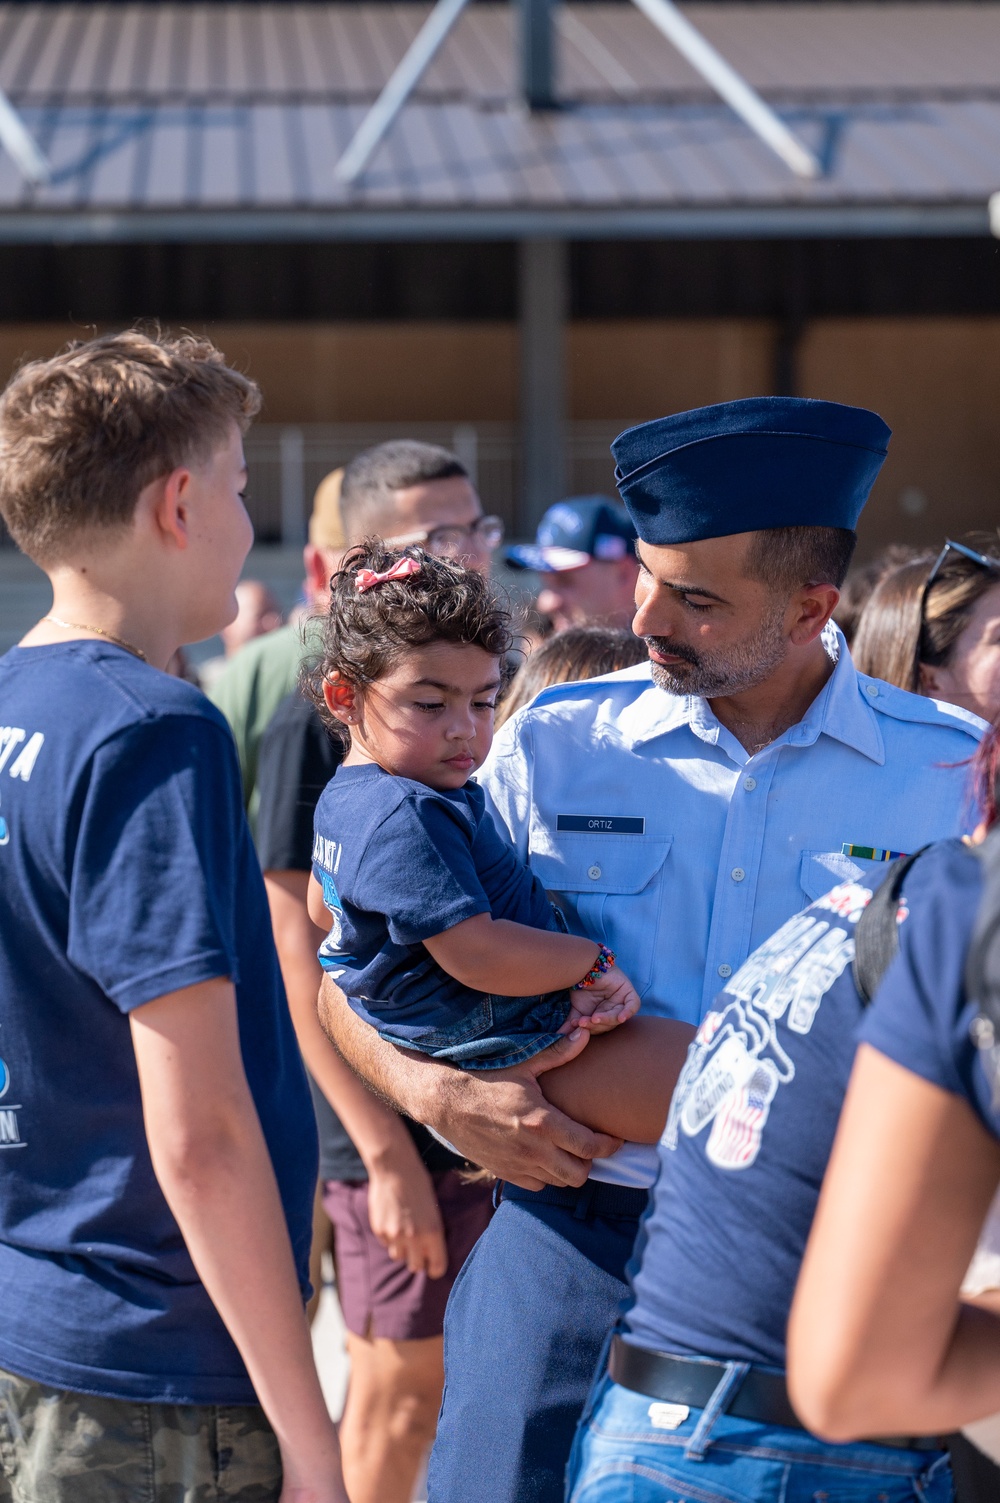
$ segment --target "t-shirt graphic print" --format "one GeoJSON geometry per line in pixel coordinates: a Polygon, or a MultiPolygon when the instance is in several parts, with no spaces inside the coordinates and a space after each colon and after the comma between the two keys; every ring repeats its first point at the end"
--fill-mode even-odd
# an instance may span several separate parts
{"type": "Polygon", "coordinates": [[[782,1041],[780,1023],[799,1036],[809,1035],[824,995],[854,958],[853,928],[871,897],[871,891],[854,881],[839,885],[805,912],[794,916],[748,958],[700,1026],[675,1090],[662,1145],[675,1150],[680,1132],[693,1139],[710,1128],[704,1145],[707,1158],[721,1169],[744,1170],[756,1161],[772,1102],[779,1088],[795,1079],[795,1063],[789,1048],[782,1041]]]}

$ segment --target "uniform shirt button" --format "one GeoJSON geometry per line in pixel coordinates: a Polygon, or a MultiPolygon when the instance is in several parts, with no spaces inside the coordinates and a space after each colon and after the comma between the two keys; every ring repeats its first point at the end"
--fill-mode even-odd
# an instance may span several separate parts
{"type": "Polygon", "coordinates": [[[743,785],[746,791],[753,791],[757,785],[756,779],[751,776],[747,776],[744,780],[743,785]]]}
{"type": "Polygon", "coordinates": [[[736,866],[731,873],[732,879],[736,882],[742,882],[745,878],[746,874],[744,869],[736,866]]]}
{"type": "Polygon", "coordinates": [[[588,877],[592,880],[597,880],[601,877],[602,873],[601,867],[595,864],[590,866],[588,870],[588,877]]]}
{"type": "Polygon", "coordinates": [[[732,967],[727,964],[723,964],[718,967],[718,973],[721,978],[725,979],[731,976],[732,972],[732,967]]]}
{"type": "Polygon", "coordinates": [[[868,696],[873,699],[879,695],[879,688],[874,684],[868,684],[865,691],[868,696]]]}

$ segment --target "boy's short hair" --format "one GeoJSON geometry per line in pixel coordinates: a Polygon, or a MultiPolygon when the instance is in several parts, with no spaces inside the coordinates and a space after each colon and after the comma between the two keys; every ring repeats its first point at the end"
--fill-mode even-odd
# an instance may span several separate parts
{"type": "Polygon", "coordinates": [[[245,432],[262,404],[257,383],[226,365],[223,354],[207,339],[188,334],[177,338],[133,330],[71,343],[53,358],[26,363],[15,374],[0,398],[0,513],[17,545],[38,563],[58,561],[87,532],[124,527],[131,521],[140,492],[152,481],[182,465],[204,461],[225,439],[230,422],[245,432]]]}
{"type": "Polygon", "coordinates": [[[367,533],[378,534],[386,528],[395,526],[394,493],[418,485],[456,477],[469,479],[469,471],[456,454],[440,446],[416,440],[402,439],[383,442],[355,456],[345,468],[342,482],[340,504],[346,534],[349,542],[358,543],[367,533]]]}

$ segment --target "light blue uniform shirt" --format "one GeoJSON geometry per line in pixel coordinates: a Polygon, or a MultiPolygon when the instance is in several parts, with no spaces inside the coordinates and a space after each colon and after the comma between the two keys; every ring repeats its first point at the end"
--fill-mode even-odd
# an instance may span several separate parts
{"type": "MultiPolygon", "coordinates": [[[[495,821],[563,909],[571,929],[610,946],[640,994],[644,1012],[697,1023],[731,973],[792,915],[847,877],[857,877],[876,863],[844,852],[845,846],[909,853],[927,842],[969,831],[977,821],[968,796],[968,762],[986,725],[967,711],[914,695],[858,673],[838,632],[840,655],[833,673],[801,722],[752,757],[714,715],[704,698],[670,695],[653,684],[648,663],[599,679],[549,688],[504,726],[478,776],[495,821]]],[[[651,1186],[656,1175],[656,1149],[627,1144],[614,1158],[595,1162],[594,1178],[624,1184],[651,1186]]]]}

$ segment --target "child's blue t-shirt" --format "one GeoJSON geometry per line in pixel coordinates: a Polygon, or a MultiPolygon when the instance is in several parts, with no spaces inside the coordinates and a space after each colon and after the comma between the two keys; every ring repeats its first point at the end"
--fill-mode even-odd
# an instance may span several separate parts
{"type": "Polygon", "coordinates": [[[429,1029],[449,1029],[466,1019],[474,992],[442,971],[421,942],[481,913],[551,932],[559,928],[545,889],[500,836],[485,808],[483,792],[473,780],[454,791],[438,791],[416,781],[390,774],[376,765],[342,766],[323,792],[316,810],[313,867],[331,914],[331,930],[319,953],[323,966],[337,981],[360,1017],[378,1029],[390,1018],[398,1040],[419,1039],[429,1029]]]}
{"type": "Polygon", "coordinates": [[[241,1046],[246,1075],[272,1160],[304,1293],[317,1159],[312,1109],[278,969],[263,884],[246,824],[235,747],[223,718],[197,690],[109,644],[79,641],[10,651],[0,662],[0,1287],[3,1291],[0,1367],[59,1388],[150,1402],[240,1404],[256,1402],[245,1366],[198,1276],[154,1174],[147,1147],[129,1014],[157,997],[220,976],[235,981],[241,1046]]]}

